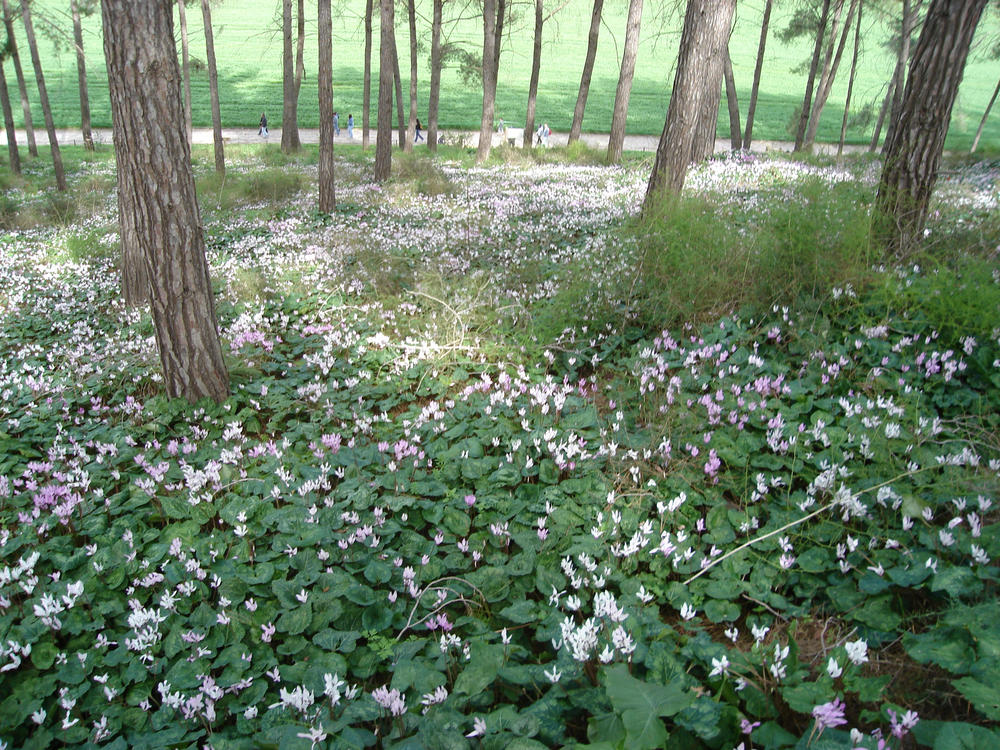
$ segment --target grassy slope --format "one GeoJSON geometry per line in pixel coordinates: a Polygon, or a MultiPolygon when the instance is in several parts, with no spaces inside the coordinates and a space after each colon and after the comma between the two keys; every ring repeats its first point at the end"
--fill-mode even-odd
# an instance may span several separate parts
{"type": "MultiPolygon", "coordinates": [[[[275,0],[231,0],[214,9],[215,38],[220,73],[224,127],[255,127],[261,110],[266,110],[275,126],[281,120],[281,71],[280,3],[275,0]]],[[[556,130],[569,129],[585,51],[590,12],[588,0],[573,0],[546,25],[537,116],[556,130]]],[[[648,2],[628,123],[629,132],[658,134],[662,128],[681,21],[677,15],[665,16],[648,2]]],[[[779,5],[774,11],[755,124],[756,140],[787,140],[787,124],[803,96],[805,75],[791,71],[810,55],[810,43],[782,44],[774,34],[786,24],[788,10],[779,5]]],[[[335,105],[342,113],[353,112],[361,125],[363,57],[363,2],[343,2],[335,22],[335,105]]],[[[607,3],[584,130],[605,133],[609,126],[625,24],[626,2],[607,3]]],[[[533,17],[520,7],[502,58],[497,113],[513,125],[523,120],[530,69],[533,17]]],[[[969,146],[996,81],[995,62],[985,60],[985,41],[971,58],[954,112],[948,147],[961,150],[969,146]]],[[[867,102],[879,101],[894,63],[882,44],[887,30],[870,14],[866,19],[865,49],[855,86],[854,109],[867,102]]],[[[45,40],[46,77],[57,123],[71,126],[79,121],[74,56],[65,48],[59,51],[45,40]]],[[[759,2],[740,6],[731,49],[743,114],[749,97],[761,19],[759,2]]],[[[443,75],[440,121],[444,128],[478,128],[481,94],[475,85],[467,85],[452,68],[443,75]]],[[[85,46],[89,55],[89,81],[94,126],[110,126],[98,14],[86,19],[85,46]]],[[[848,44],[838,80],[826,108],[818,139],[822,141],[838,140],[851,51],[848,44]]],[[[304,127],[317,126],[315,36],[309,36],[306,53],[306,73],[300,101],[299,124],[304,127]]],[[[429,50],[430,0],[417,2],[423,48],[419,54],[421,111],[425,112],[429,50]]],[[[207,75],[202,68],[193,79],[195,124],[210,126],[207,75]]],[[[196,7],[188,10],[192,54],[199,62],[205,58],[200,13],[196,7]]],[[[468,16],[450,30],[451,41],[466,40],[474,47],[482,37],[475,18],[468,16]]],[[[68,29],[69,22],[60,0],[36,0],[36,11],[68,29]]],[[[409,69],[405,16],[397,14],[397,34],[405,87],[409,69]]],[[[982,148],[1000,148],[1000,116],[993,115],[983,135],[982,148]]],[[[870,125],[848,131],[848,141],[864,143],[870,138],[870,125]]],[[[729,133],[725,106],[720,113],[720,136],[729,133]]],[[[992,15],[982,21],[981,40],[995,21],[992,15]]],[[[6,73],[13,91],[13,67],[8,63],[6,73]]],[[[307,28],[311,35],[316,27],[310,14],[307,28]]]]}

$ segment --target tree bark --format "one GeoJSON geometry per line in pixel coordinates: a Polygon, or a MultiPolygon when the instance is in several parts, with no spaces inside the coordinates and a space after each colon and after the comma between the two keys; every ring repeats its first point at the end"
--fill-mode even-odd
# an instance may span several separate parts
{"type": "Polygon", "coordinates": [[[851,102],[859,55],[863,5],[863,0],[859,0],[858,5],[858,11],[855,29],[854,47],[847,91],[845,100],[845,104],[838,147],[838,156],[842,155],[845,142],[851,102]]]}
{"type": "Polygon", "coordinates": [[[433,0],[432,38],[431,43],[431,56],[430,87],[428,105],[428,118],[427,143],[430,150],[436,152],[438,143],[438,113],[439,103],[442,59],[441,48],[441,41],[443,6],[443,0],[433,0]]]}
{"type": "Polygon", "coordinates": [[[374,168],[374,180],[383,182],[389,178],[391,170],[393,76],[394,20],[394,9],[393,0],[379,0],[380,10],[380,62],[376,149],[374,168]]]}
{"type": "Polygon", "coordinates": [[[543,0],[535,0],[535,19],[533,43],[532,66],[529,83],[528,98],[525,123],[522,139],[522,147],[529,150],[532,146],[532,140],[534,135],[535,125],[536,103],[539,77],[542,46],[543,16],[543,0]]]}
{"type": "Polygon", "coordinates": [[[643,0],[630,0],[622,61],[613,110],[606,161],[611,164],[620,163],[625,135],[628,108],[637,55],[643,4],[643,0]]]}
{"type": "Polygon", "coordinates": [[[131,206],[150,282],[151,309],[167,395],[195,401],[206,396],[220,403],[228,394],[228,378],[221,350],[188,145],[184,133],[177,58],[169,3],[161,0],[102,0],[105,53],[109,77],[109,90],[119,173],[128,173],[125,183],[132,195],[131,206]]]}
{"type": "Polygon", "coordinates": [[[296,52],[295,75],[295,94],[296,108],[300,92],[301,85],[304,75],[305,20],[305,13],[304,0],[297,0],[296,31],[296,52]]]}
{"type": "Polygon", "coordinates": [[[366,0],[365,23],[365,52],[363,80],[362,141],[363,150],[368,149],[370,138],[370,118],[371,74],[372,35],[372,21],[374,6],[374,0],[366,0]]]}
{"type": "Polygon", "coordinates": [[[177,0],[178,10],[178,18],[180,27],[182,55],[182,70],[184,101],[184,120],[187,139],[190,145],[193,137],[193,120],[191,96],[188,29],[186,19],[185,0],[177,0]]]}
{"type": "Polygon", "coordinates": [[[67,185],[55,128],[36,41],[32,24],[29,0],[21,0],[21,6],[26,38],[35,73],[40,102],[46,127],[51,152],[57,187],[59,191],[67,191],[67,185]]]}
{"type": "Polygon", "coordinates": [[[817,91],[805,137],[804,148],[811,149],[815,141],[821,115],[835,80],[857,8],[858,0],[851,0],[847,15],[835,53],[830,61],[829,53],[835,40],[837,23],[834,24],[827,60],[829,64],[825,63],[817,91]]]}
{"type": "Polygon", "coordinates": [[[830,10],[831,0],[823,0],[821,14],[814,49],[807,81],[806,90],[800,114],[794,142],[794,152],[802,150],[811,109],[814,85],[821,55],[823,42],[830,10]]]}
{"type": "Polygon", "coordinates": [[[399,146],[400,148],[405,150],[407,141],[406,138],[406,121],[404,113],[400,70],[398,56],[398,49],[395,39],[395,35],[393,32],[393,43],[392,47],[393,61],[393,80],[395,92],[399,146]]]}
{"type": "Polygon", "coordinates": [[[8,0],[0,0],[2,4],[5,28],[7,33],[8,48],[15,71],[21,101],[24,124],[29,155],[37,157],[38,153],[26,83],[15,38],[11,13],[8,0]]]}
{"type": "Polygon", "coordinates": [[[736,89],[734,72],[730,54],[727,46],[724,62],[724,79],[730,125],[730,132],[731,150],[736,151],[740,150],[742,142],[738,96],[736,89]]]}
{"type": "Polygon", "coordinates": [[[20,158],[16,138],[15,125],[5,75],[3,69],[3,59],[0,55],[0,106],[2,106],[11,172],[15,174],[21,174],[20,158]]]}
{"type": "Polygon", "coordinates": [[[406,150],[412,151],[415,141],[415,132],[417,116],[417,49],[416,26],[416,13],[414,0],[407,0],[409,39],[410,69],[409,94],[409,115],[407,125],[406,150]]]}
{"type": "Polygon", "coordinates": [[[498,79],[499,73],[499,64],[501,55],[503,30],[505,19],[507,12],[507,4],[506,0],[497,0],[497,19],[494,34],[495,39],[494,48],[493,63],[495,74],[498,79]]]}
{"type": "Polygon", "coordinates": [[[597,49],[603,5],[604,0],[594,0],[592,16],[588,39],[588,45],[577,101],[575,107],[568,140],[569,145],[579,140],[582,130],[582,125],[597,49]]]}
{"type": "Polygon", "coordinates": [[[332,92],[333,73],[331,0],[318,0],[318,99],[320,124],[319,129],[319,212],[324,213],[331,213],[336,206],[334,163],[333,90],[332,92]]]}
{"type": "Polygon", "coordinates": [[[483,93],[481,123],[476,163],[481,164],[485,162],[491,152],[496,88],[496,69],[493,64],[495,60],[496,28],[496,0],[483,0],[483,74],[482,79],[483,93]]]}
{"type": "Polygon", "coordinates": [[[736,0],[688,0],[674,81],[664,128],[659,143],[642,210],[648,211],[667,194],[678,194],[682,190],[704,99],[714,98],[718,104],[724,52],[727,47],[736,0]]]}
{"type": "Polygon", "coordinates": [[[689,163],[697,163],[709,158],[714,154],[717,135],[719,110],[721,103],[722,90],[724,77],[723,73],[724,59],[718,70],[711,95],[703,98],[697,116],[697,123],[693,137],[689,163]]]}
{"type": "Polygon", "coordinates": [[[763,17],[759,42],[753,81],[747,114],[746,128],[743,139],[742,148],[746,150],[750,149],[757,100],[768,31],[773,0],[766,0],[763,17]]]}
{"type": "Polygon", "coordinates": [[[970,149],[970,153],[975,153],[986,123],[993,106],[1000,92],[1000,82],[999,80],[990,99],[977,129],[977,131],[970,149]]]}
{"type": "Polygon", "coordinates": [[[224,145],[223,141],[216,58],[214,50],[214,40],[210,4],[210,0],[201,0],[206,46],[206,62],[208,70],[211,108],[213,128],[213,134],[215,169],[218,174],[225,174],[225,166],[224,145]]]}
{"type": "Polygon", "coordinates": [[[86,73],[86,65],[78,0],[71,0],[71,18],[72,18],[78,77],[78,86],[81,115],[81,129],[85,150],[94,151],[94,145],[91,127],[91,121],[86,73]]]}
{"type": "Polygon", "coordinates": [[[293,153],[301,149],[301,143],[298,130],[297,115],[297,99],[295,81],[292,32],[292,9],[291,0],[282,0],[283,60],[283,100],[281,149],[283,153],[293,153]]]}
{"type": "Polygon", "coordinates": [[[897,121],[892,125],[885,150],[884,165],[876,197],[877,227],[881,240],[888,252],[898,257],[905,257],[916,249],[923,233],[930,196],[934,186],[953,107],[975,30],[987,0],[933,0],[913,55],[897,121]]]}

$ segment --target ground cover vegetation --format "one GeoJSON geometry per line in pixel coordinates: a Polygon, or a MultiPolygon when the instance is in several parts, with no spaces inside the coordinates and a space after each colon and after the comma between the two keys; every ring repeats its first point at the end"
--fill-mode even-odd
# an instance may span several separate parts
{"type": "MultiPolygon", "coordinates": [[[[261,111],[267,111],[273,128],[281,124],[282,90],[281,3],[276,0],[241,0],[212,6],[223,127],[256,129],[261,111]]],[[[801,4],[777,3],[774,7],[755,116],[754,137],[759,140],[791,141],[813,44],[810,33],[782,39],[801,4]]],[[[536,119],[561,132],[569,131],[586,51],[592,3],[579,0],[546,8],[546,12],[560,8],[545,25],[536,119]]],[[[627,131],[635,134],[658,135],[662,129],[673,77],[683,13],[670,3],[645,4],[636,71],[628,110],[627,131]]],[[[478,130],[481,115],[482,87],[462,71],[473,71],[482,45],[482,17],[464,4],[445,3],[445,42],[452,53],[442,75],[439,121],[443,129],[478,130]]],[[[875,2],[866,11],[860,63],[854,84],[847,142],[867,145],[895,63],[896,51],[890,40],[900,21],[875,2]]],[[[38,41],[55,121],[61,127],[79,127],[80,115],[77,72],[66,2],[59,0],[34,0],[32,7],[40,28],[38,41]]],[[[996,84],[997,11],[989,9],[966,68],[947,141],[948,149],[968,150],[996,84]]],[[[364,2],[350,2],[333,9],[334,106],[345,123],[347,113],[353,113],[360,129],[364,59],[364,2]]],[[[523,124],[531,66],[533,10],[513,3],[501,51],[496,116],[517,127],[523,124]]],[[[610,127],[625,31],[628,2],[607,2],[583,127],[584,132],[607,133],[610,127]]],[[[745,117],[755,67],[763,2],[739,4],[729,47],[741,109],[745,117]]],[[[82,18],[83,41],[88,61],[87,77],[93,126],[110,127],[110,109],[99,12],[82,18]]],[[[202,18],[196,4],[187,12],[192,62],[192,114],[195,126],[212,126],[202,18]]],[[[305,74],[299,99],[298,120],[300,127],[318,127],[316,19],[310,9],[306,18],[305,74]]],[[[819,125],[817,142],[837,143],[848,86],[849,45],[819,125]]],[[[417,2],[419,46],[418,95],[420,117],[425,124],[429,87],[431,2],[417,2]]],[[[979,148],[1000,148],[1000,123],[994,115],[987,120],[979,148]]],[[[371,116],[375,122],[378,73],[378,15],[376,11],[371,116]]],[[[396,40],[399,51],[408,50],[408,31],[403,9],[397,12],[396,40]]],[[[724,106],[719,119],[719,134],[728,134],[729,122],[724,106]]],[[[28,86],[33,112],[38,112],[37,91],[28,86]]],[[[402,72],[404,89],[410,77],[404,51],[402,72]]],[[[13,91],[14,76],[9,62],[5,73],[13,91]]],[[[20,124],[22,116],[15,100],[14,118],[20,124]]]]}
{"type": "Polygon", "coordinates": [[[938,186],[923,253],[899,267],[881,258],[867,240],[877,160],[828,161],[735,155],[692,168],[684,195],[639,219],[649,160],[604,168],[583,148],[537,154],[498,148],[485,168],[471,168],[472,154],[445,148],[439,160],[399,154],[388,183],[370,183],[371,155],[337,151],[338,207],[328,216],[315,211],[316,150],[289,158],[272,146],[231,148],[225,179],[214,172],[211,152],[196,149],[194,163],[233,395],[220,405],[164,399],[150,316],[121,304],[113,153],[66,149],[68,195],[52,191],[50,168],[37,159],[4,185],[0,241],[0,742],[4,747],[673,748],[993,747],[1000,736],[1000,611],[995,560],[1000,554],[1000,292],[997,164],[952,162],[938,186]]]}

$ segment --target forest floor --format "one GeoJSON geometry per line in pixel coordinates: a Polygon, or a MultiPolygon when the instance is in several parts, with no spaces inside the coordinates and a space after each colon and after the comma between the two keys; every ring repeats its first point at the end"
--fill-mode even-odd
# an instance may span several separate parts
{"type": "MultiPolygon", "coordinates": [[[[223,128],[224,143],[242,144],[265,142],[255,128],[223,128]]],[[[626,134],[623,150],[638,152],[655,152],[659,138],[654,136],[626,134]]],[[[446,130],[440,132],[444,142],[451,144],[462,144],[474,149],[478,144],[478,131],[446,130]]],[[[789,152],[793,151],[793,141],[784,141],[761,140],[752,142],[751,150],[755,152],[781,151],[789,152]]],[[[82,134],[79,129],[58,129],[57,134],[58,143],[65,145],[83,145],[82,134]]],[[[582,133],[581,142],[592,148],[603,150],[607,149],[608,133],[582,133]]],[[[336,145],[361,145],[361,127],[355,127],[355,139],[347,138],[346,129],[342,124],[341,133],[335,140],[336,145]]],[[[213,140],[212,128],[194,128],[192,139],[194,144],[211,144],[213,140]]],[[[319,129],[299,128],[301,143],[319,143],[319,129]]],[[[101,128],[92,131],[95,142],[111,145],[112,141],[112,129],[101,128]]],[[[567,146],[568,132],[552,132],[550,136],[550,147],[567,146]]],[[[813,153],[836,154],[837,144],[816,143],[813,153]]],[[[517,146],[522,140],[523,128],[507,128],[507,135],[517,146]]],[[[281,128],[270,129],[266,142],[281,143],[281,128]]],[[[866,151],[867,145],[847,144],[844,148],[845,153],[860,153],[866,151]]],[[[49,144],[45,129],[35,131],[36,143],[43,145],[49,144]]],[[[717,137],[716,152],[728,151],[728,138],[717,137]]],[[[22,145],[28,143],[24,130],[17,130],[17,142],[22,145]]],[[[494,132],[493,145],[498,147],[502,142],[502,136],[494,132]]],[[[6,134],[0,131],[0,145],[7,145],[6,134]]],[[[376,136],[373,128],[371,134],[371,143],[375,144],[376,136]]]]}

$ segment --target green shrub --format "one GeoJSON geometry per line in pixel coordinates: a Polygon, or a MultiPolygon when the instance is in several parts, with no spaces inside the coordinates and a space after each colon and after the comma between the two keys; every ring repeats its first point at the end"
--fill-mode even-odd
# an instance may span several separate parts
{"type": "Polygon", "coordinates": [[[243,196],[254,201],[268,201],[276,203],[290,199],[302,189],[302,175],[288,172],[277,168],[269,168],[245,176],[241,188],[243,196]]]}
{"type": "Polygon", "coordinates": [[[392,169],[394,180],[398,183],[411,183],[418,194],[430,196],[443,195],[451,195],[454,191],[454,186],[451,181],[434,159],[424,154],[406,153],[394,154],[392,169]]]}

